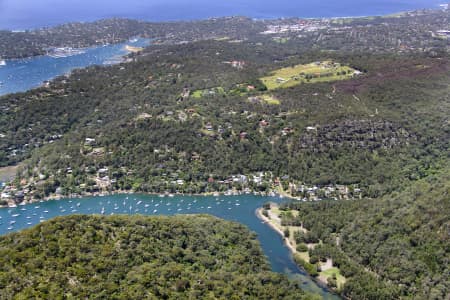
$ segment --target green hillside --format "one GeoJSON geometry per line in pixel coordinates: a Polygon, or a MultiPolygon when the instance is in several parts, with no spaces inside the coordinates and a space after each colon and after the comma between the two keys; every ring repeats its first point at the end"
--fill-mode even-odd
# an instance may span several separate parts
{"type": "Polygon", "coordinates": [[[94,67],[74,72],[69,78],[61,77],[49,87],[2,97],[3,113],[0,118],[3,137],[0,141],[0,164],[7,165],[22,163],[21,173],[14,183],[15,189],[24,192],[26,199],[41,199],[57,192],[62,195],[128,190],[144,192],[173,192],[198,193],[245,188],[224,183],[234,174],[252,176],[258,172],[271,174],[261,186],[250,185],[251,189],[267,191],[278,176],[288,178],[291,182],[320,185],[341,184],[359,186],[365,196],[377,197],[433,172],[437,163],[448,148],[449,132],[446,121],[449,111],[448,58],[442,57],[402,56],[385,55],[371,57],[342,54],[326,54],[335,61],[365,72],[361,75],[344,81],[305,84],[271,91],[270,97],[277,100],[277,106],[265,101],[267,93],[258,89],[243,93],[214,93],[200,97],[194,92],[220,86],[225,91],[230,91],[243,84],[258,86],[260,77],[283,67],[308,63],[319,59],[322,53],[307,53],[297,56],[295,47],[287,45],[280,49],[273,48],[271,44],[258,45],[252,42],[231,45],[227,42],[207,41],[178,46],[153,46],[133,63],[104,68],[94,67]],[[242,70],[223,62],[239,58],[246,62],[242,70]],[[274,62],[274,56],[284,57],[283,61],[274,62]],[[260,51],[258,56],[253,55],[256,46],[260,51]]]}
{"type": "Polygon", "coordinates": [[[110,217],[77,215],[56,218],[24,231],[0,237],[0,290],[2,299],[148,299],[308,299],[298,287],[279,274],[269,272],[269,266],[254,236],[242,225],[203,215],[166,217],[114,216],[110,217]]]}
{"type": "Polygon", "coordinates": [[[450,170],[448,166],[438,174],[418,181],[400,193],[395,193],[373,201],[365,200],[338,202],[324,202],[316,204],[304,204],[296,202],[286,205],[283,209],[299,211],[298,216],[288,222],[301,223],[309,232],[306,239],[319,239],[324,243],[309,252],[312,261],[332,258],[334,264],[348,280],[341,292],[346,296],[355,299],[445,299],[449,295],[450,249],[450,170]]]}

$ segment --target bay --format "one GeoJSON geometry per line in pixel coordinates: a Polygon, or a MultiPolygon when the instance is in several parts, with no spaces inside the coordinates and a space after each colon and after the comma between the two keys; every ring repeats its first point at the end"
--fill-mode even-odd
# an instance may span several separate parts
{"type": "Polygon", "coordinates": [[[101,197],[88,197],[80,199],[65,199],[34,203],[11,208],[0,208],[0,235],[24,229],[38,224],[54,217],[75,214],[102,214],[106,215],[119,214],[165,215],[186,214],[210,214],[227,220],[239,222],[247,226],[251,230],[256,233],[261,246],[271,265],[273,271],[286,274],[294,280],[298,281],[302,289],[319,294],[325,299],[338,299],[340,298],[319,286],[303,271],[297,267],[288,248],[284,244],[281,236],[258,218],[255,213],[256,209],[269,201],[278,203],[285,201],[277,197],[266,197],[250,195],[211,197],[213,196],[186,196],[160,197],[156,195],[148,195],[133,194],[129,195],[117,195],[101,197]]]}
{"type": "Polygon", "coordinates": [[[58,76],[69,73],[76,68],[82,68],[94,65],[106,65],[120,62],[122,57],[130,52],[124,47],[127,45],[138,47],[143,47],[149,45],[150,39],[137,38],[124,43],[107,45],[83,49],[82,53],[66,57],[55,58],[50,56],[40,56],[23,59],[6,60],[6,66],[0,66],[0,95],[4,95],[9,93],[22,92],[40,86],[45,81],[50,80],[58,76]]]}
{"type": "Polygon", "coordinates": [[[237,15],[259,18],[300,17],[304,18],[319,17],[333,17],[381,15],[425,8],[437,8],[446,0],[323,0],[319,1],[301,0],[280,0],[276,1],[262,0],[236,0],[218,1],[196,0],[152,0],[148,1],[136,0],[121,1],[105,0],[3,0],[0,4],[0,29],[29,29],[47,26],[52,26],[69,22],[92,21],[102,18],[117,17],[139,19],[149,21],[168,21],[201,19],[224,16],[237,15]]]}

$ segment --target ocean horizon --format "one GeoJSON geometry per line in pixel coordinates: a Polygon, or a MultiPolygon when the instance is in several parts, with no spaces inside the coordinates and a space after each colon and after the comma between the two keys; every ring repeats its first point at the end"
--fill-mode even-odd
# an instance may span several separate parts
{"type": "Polygon", "coordinates": [[[120,1],[94,0],[68,0],[64,1],[52,0],[0,0],[0,29],[7,30],[26,30],[53,26],[70,22],[88,22],[100,19],[116,17],[158,22],[192,20],[229,16],[245,16],[257,19],[270,19],[287,17],[316,18],[354,17],[383,15],[420,9],[438,9],[440,4],[445,4],[445,0],[344,0],[339,1],[323,0],[314,2],[303,0],[294,3],[288,0],[271,1],[261,0],[230,0],[226,2],[212,2],[204,0],[155,0],[144,2],[137,0],[120,1]]]}

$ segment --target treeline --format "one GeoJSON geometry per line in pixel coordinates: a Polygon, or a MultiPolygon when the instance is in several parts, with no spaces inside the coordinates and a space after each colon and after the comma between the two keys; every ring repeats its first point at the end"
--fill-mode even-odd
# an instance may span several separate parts
{"type": "Polygon", "coordinates": [[[307,239],[316,242],[320,239],[324,243],[309,251],[312,262],[332,258],[334,266],[338,267],[347,280],[341,292],[344,296],[355,299],[446,299],[449,293],[449,277],[450,241],[449,237],[450,215],[450,177],[448,166],[444,164],[441,173],[416,182],[401,193],[395,193],[373,201],[362,200],[308,204],[296,202],[285,204],[281,209],[294,209],[299,211],[299,217],[291,222],[301,222],[309,232],[307,239]]]}
{"type": "Polygon", "coordinates": [[[151,299],[290,299],[314,299],[313,295],[307,295],[295,284],[282,275],[270,272],[269,266],[255,237],[242,225],[203,215],[164,217],[120,216],[105,217],[76,215],[68,217],[59,217],[20,232],[0,237],[0,287],[2,299],[43,298],[66,298],[151,299]]]}

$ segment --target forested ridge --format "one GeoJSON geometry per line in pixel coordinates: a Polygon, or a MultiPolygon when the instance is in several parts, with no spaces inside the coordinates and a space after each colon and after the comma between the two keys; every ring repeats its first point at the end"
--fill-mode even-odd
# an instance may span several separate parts
{"type": "Polygon", "coordinates": [[[107,299],[295,299],[313,299],[283,275],[270,272],[268,264],[255,237],[243,225],[204,215],[175,216],[170,217],[118,216],[75,216],[59,217],[20,232],[0,237],[0,299],[77,299],[84,298],[107,299]]]}
{"type": "Polygon", "coordinates": [[[363,200],[332,202],[325,202],[310,204],[294,202],[285,205],[281,209],[285,210],[296,209],[300,214],[289,222],[300,223],[309,231],[305,240],[320,240],[324,243],[309,251],[313,262],[327,258],[333,259],[333,263],[347,279],[341,294],[354,299],[445,299],[449,296],[450,250],[450,175],[447,163],[441,172],[418,181],[400,193],[394,193],[372,201],[363,200]]]}

